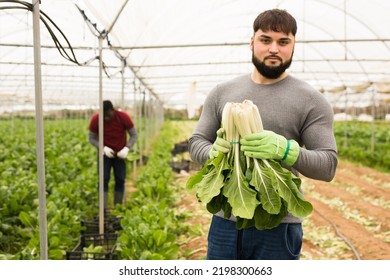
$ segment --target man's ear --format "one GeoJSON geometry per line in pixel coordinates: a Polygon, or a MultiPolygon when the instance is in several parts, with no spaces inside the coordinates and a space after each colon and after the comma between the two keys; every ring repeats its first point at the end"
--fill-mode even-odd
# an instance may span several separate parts
{"type": "Polygon", "coordinates": [[[253,53],[254,43],[254,38],[252,35],[250,42],[250,49],[253,53]]]}

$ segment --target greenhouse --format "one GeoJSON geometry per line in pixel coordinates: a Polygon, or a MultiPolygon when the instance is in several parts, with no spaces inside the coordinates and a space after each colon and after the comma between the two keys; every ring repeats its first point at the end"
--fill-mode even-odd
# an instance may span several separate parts
{"type": "MultiPolygon", "coordinates": [[[[22,1],[0,0],[0,148],[0,260],[64,260],[73,259],[160,260],[206,260],[208,230],[213,216],[194,189],[188,187],[190,179],[204,171],[204,165],[193,160],[189,154],[189,140],[202,114],[206,98],[220,84],[253,71],[251,44],[254,20],[261,11],[276,8],[288,11],[296,20],[298,25],[292,62],[287,74],[306,82],[321,94],[332,107],[334,115],[334,136],[337,144],[338,164],[335,177],[329,183],[301,176],[301,188],[314,209],[302,223],[304,234],[300,259],[319,260],[390,260],[390,254],[390,28],[390,2],[386,0],[298,0],[294,1],[280,0],[197,0],[45,0],[22,1]],[[115,195],[113,174],[109,186],[108,205],[103,206],[103,157],[89,142],[89,127],[92,116],[96,113],[103,116],[103,100],[110,100],[118,111],[128,113],[139,136],[126,158],[126,182],[123,203],[111,203],[115,195]]],[[[103,129],[98,132],[98,139],[103,138],[103,129]]],[[[99,124],[103,125],[103,117],[98,117],[99,124]]]]}

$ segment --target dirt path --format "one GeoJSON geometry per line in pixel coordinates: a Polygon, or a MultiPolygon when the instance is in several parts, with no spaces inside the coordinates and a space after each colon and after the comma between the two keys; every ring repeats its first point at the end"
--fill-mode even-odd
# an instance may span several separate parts
{"type": "MultiPolygon", "coordinates": [[[[309,219],[319,228],[329,227],[334,231],[336,226],[341,235],[345,237],[355,249],[360,259],[390,259],[390,240],[389,236],[390,224],[390,174],[378,172],[366,167],[360,167],[350,163],[340,162],[335,178],[331,184],[307,179],[303,180],[306,185],[310,185],[310,191],[306,194],[306,198],[313,204],[315,211],[309,219]]],[[[353,253],[351,257],[351,251],[347,251],[342,257],[344,259],[357,258],[353,253]]],[[[308,240],[306,246],[303,251],[307,248],[313,248],[308,240]]],[[[319,252],[324,251],[319,248],[319,252]]]]}
{"type": "MultiPolygon", "coordinates": [[[[361,259],[390,260],[390,174],[382,173],[366,167],[362,167],[346,162],[340,162],[338,168],[335,179],[329,183],[303,178],[303,188],[307,199],[313,204],[315,211],[304,221],[304,242],[302,252],[302,259],[361,259]]],[[[207,248],[207,232],[211,217],[196,200],[195,195],[183,190],[179,204],[187,209],[192,215],[187,222],[202,229],[203,233],[188,241],[184,246],[186,250],[191,252],[189,259],[203,259],[207,248]]],[[[184,184],[190,174],[180,174],[177,179],[184,184]]]]}

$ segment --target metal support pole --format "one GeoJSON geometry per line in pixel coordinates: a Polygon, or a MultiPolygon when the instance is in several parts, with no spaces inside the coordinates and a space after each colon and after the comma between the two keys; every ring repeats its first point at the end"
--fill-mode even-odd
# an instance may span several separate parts
{"type": "MultiPolygon", "coordinates": [[[[127,4],[129,0],[126,0],[121,7],[110,27],[106,30],[100,31],[98,36],[99,46],[99,109],[100,107],[99,114],[99,156],[98,154],[99,162],[99,233],[102,234],[104,233],[104,178],[103,155],[104,140],[103,125],[103,118],[104,120],[103,111],[103,88],[102,84],[103,70],[103,62],[102,55],[103,45],[103,41],[107,36],[113,28],[119,17],[122,12],[127,4]]],[[[86,18],[84,13],[79,9],[83,15],[85,20],[91,22],[86,18]]],[[[96,26],[93,27],[97,32],[96,26]]],[[[93,30],[93,28],[90,29],[93,30]]]]}
{"type": "Polygon", "coordinates": [[[145,138],[144,136],[145,146],[146,150],[149,151],[149,147],[150,131],[151,128],[150,125],[146,125],[151,123],[150,114],[150,96],[149,91],[145,91],[144,96],[144,116],[145,138]]]}
{"type": "Polygon", "coordinates": [[[346,88],[344,89],[345,99],[345,112],[344,129],[344,144],[343,142],[344,147],[347,147],[348,145],[347,127],[348,117],[347,113],[348,103],[348,88],[346,88]]]}
{"type": "Polygon", "coordinates": [[[372,122],[371,123],[371,152],[374,152],[375,148],[375,127],[376,109],[376,88],[374,87],[371,88],[372,94],[372,108],[371,114],[373,118],[372,122]]]}
{"type": "Polygon", "coordinates": [[[102,234],[104,233],[104,165],[103,158],[104,136],[104,129],[103,122],[104,118],[103,103],[103,85],[102,81],[103,77],[103,69],[102,48],[104,36],[101,34],[98,39],[99,41],[99,126],[98,124],[99,130],[99,147],[98,151],[99,165],[99,233],[102,234]]]}
{"type": "MultiPolygon", "coordinates": [[[[138,113],[136,87],[136,77],[134,73],[133,84],[133,96],[134,94],[133,111],[134,121],[138,134],[140,131],[140,127],[138,124],[139,119],[138,118],[138,113]]],[[[137,173],[137,161],[133,161],[133,177],[134,181],[135,181],[137,173]]],[[[138,147],[138,146],[137,142],[134,146],[134,152],[136,152],[138,151],[142,159],[142,155],[138,147]]]]}
{"type": "MultiPolygon", "coordinates": [[[[124,76],[125,70],[126,60],[123,58],[121,58],[121,62],[122,66],[121,71],[121,107],[123,111],[126,111],[126,107],[124,95],[125,91],[125,74],[124,76]]],[[[122,204],[126,205],[127,197],[126,192],[127,194],[126,186],[125,184],[125,187],[123,195],[123,199],[122,204]]]]}
{"type": "Polygon", "coordinates": [[[36,151],[37,161],[38,183],[39,208],[40,252],[40,260],[48,260],[47,224],[46,201],[45,174],[44,143],[42,97],[41,63],[40,42],[40,15],[39,0],[32,0],[33,8],[33,29],[34,51],[34,64],[35,86],[35,100],[36,122],[36,151]]]}
{"type": "Polygon", "coordinates": [[[126,61],[127,60],[123,59],[120,61],[122,62],[121,77],[122,81],[121,88],[121,107],[124,111],[125,109],[125,100],[124,96],[125,88],[125,78],[124,74],[125,70],[126,61]]]}

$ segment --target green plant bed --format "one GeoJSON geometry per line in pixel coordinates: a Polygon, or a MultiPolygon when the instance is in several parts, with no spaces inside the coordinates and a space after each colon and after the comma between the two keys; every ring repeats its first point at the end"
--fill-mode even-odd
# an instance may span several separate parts
{"type": "MultiPolygon", "coordinates": [[[[45,120],[44,124],[46,192],[46,203],[49,259],[63,259],[65,255],[65,250],[70,249],[77,240],[81,229],[80,219],[92,217],[95,210],[90,205],[97,205],[96,173],[96,158],[94,148],[86,141],[88,121],[81,119],[73,119],[71,120],[45,120]]],[[[0,233],[0,259],[40,259],[39,240],[38,192],[37,177],[35,120],[14,120],[0,121],[0,130],[8,132],[0,134],[0,149],[3,151],[0,156],[0,233]]]]}
{"type": "Polygon", "coordinates": [[[119,259],[131,259],[135,260],[144,259],[154,259],[162,260],[177,259],[179,247],[177,239],[185,230],[185,225],[181,222],[181,217],[176,214],[174,210],[177,195],[171,183],[174,178],[172,168],[168,165],[172,157],[171,152],[178,134],[178,130],[172,126],[172,122],[166,121],[159,134],[155,140],[150,151],[147,164],[141,168],[136,179],[136,191],[129,196],[125,208],[117,207],[116,211],[120,211],[123,218],[121,221],[122,230],[120,231],[117,249],[119,259]]]}
{"type": "Polygon", "coordinates": [[[388,122],[378,121],[374,123],[356,122],[348,122],[346,123],[336,122],[334,127],[336,140],[337,142],[339,156],[344,159],[370,167],[374,168],[380,171],[390,172],[390,125],[388,122]]]}

